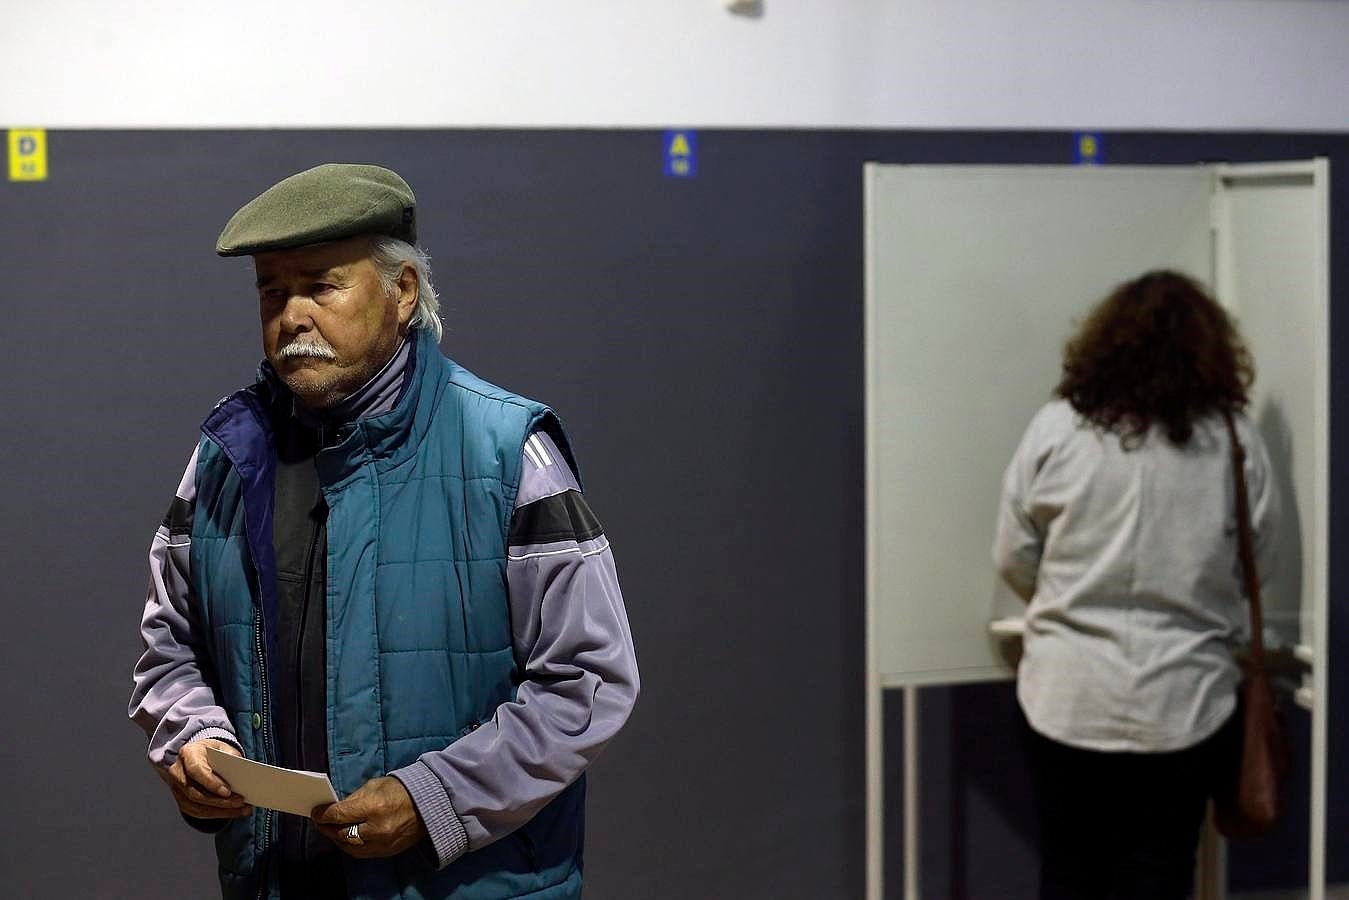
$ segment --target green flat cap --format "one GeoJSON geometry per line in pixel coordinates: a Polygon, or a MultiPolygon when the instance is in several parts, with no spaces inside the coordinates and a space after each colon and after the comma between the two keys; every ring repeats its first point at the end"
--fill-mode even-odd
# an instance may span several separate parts
{"type": "Polygon", "coordinates": [[[216,253],[228,257],[298,247],[366,234],[388,235],[411,243],[416,241],[415,198],[409,185],[392,170],[372,165],[328,163],[309,169],[278,182],[238,210],[230,219],[217,240],[216,253]]]}

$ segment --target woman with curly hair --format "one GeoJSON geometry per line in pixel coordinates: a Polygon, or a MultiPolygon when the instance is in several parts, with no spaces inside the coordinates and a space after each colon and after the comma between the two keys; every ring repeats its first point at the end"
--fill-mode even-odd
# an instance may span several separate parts
{"type": "Polygon", "coordinates": [[[1028,604],[1017,691],[1041,830],[1041,900],[1184,899],[1190,891],[1199,829],[1216,773],[1228,771],[1239,749],[1235,697],[1240,673],[1231,651],[1248,626],[1238,557],[1234,483],[1225,414],[1232,415],[1246,452],[1246,473],[1260,572],[1269,573],[1278,500],[1265,446],[1244,412],[1254,374],[1250,356],[1230,317],[1193,279],[1157,270],[1120,285],[1094,309],[1066,345],[1057,397],[1034,416],[1005,474],[993,553],[1001,576],[1028,604]]]}

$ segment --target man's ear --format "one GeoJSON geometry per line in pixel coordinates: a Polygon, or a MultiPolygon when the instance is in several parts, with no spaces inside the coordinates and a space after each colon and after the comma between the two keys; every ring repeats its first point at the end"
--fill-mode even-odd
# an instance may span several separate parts
{"type": "Polygon", "coordinates": [[[402,268],[397,282],[398,292],[397,306],[398,310],[398,320],[401,327],[406,327],[414,315],[419,297],[419,280],[415,269],[410,265],[405,264],[402,268]]]}

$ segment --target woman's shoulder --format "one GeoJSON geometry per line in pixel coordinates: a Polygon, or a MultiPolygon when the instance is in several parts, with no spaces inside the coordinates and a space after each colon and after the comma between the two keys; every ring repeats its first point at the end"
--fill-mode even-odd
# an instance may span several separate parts
{"type": "Polygon", "coordinates": [[[1079,429],[1082,424],[1081,417],[1068,401],[1063,399],[1054,399],[1044,404],[1032,418],[1029,429],[1044,436],[1063,436],[1079,429]]]}
{"type": "MultiPolygon", "coordinates": [[[[1259,427],[1243,410],[1232,413],[1232,419],[1238,438],[1244,444],[1253,444],[1263,446],[1263,438],[1259,427]]],[[[1225,416],[1220,412],[1212,412],[1195,421],[1196,432],[1202,432],[1215,438],[1223,444],[1228,443],[1228,430],[1225,416]]]]}
{"type": "Polygon", "coordinates": [[[1019,455],[1036,459],[1038,464],[1043,462],[1044,456],[1072,439],[1081,426],[1081,417],[1066,400],[1056,399],[1046,403],[1034,414],[1026,428],[1019,446],[1019,455]]]}

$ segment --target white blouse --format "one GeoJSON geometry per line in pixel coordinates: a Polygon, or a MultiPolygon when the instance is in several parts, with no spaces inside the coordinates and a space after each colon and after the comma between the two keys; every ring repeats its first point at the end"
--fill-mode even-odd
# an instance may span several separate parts
{"type": "MultiPolygon", "coordinates": [[[[1200,420],[1186,446],[1174,447],[1156,425],[1137,447],[1125,450],[1119,437],[1085,424],[1065,400],[1043,406],[1031,422],[1005,474],[993,552],[1000,575],[1028,601],[1023,655],[1018,674],[1018,698],[1034,730],[1062,743],[1097,751],[1164,752],[1192,746],[1215,732],[1233,711],[1239,674],[1231,648],[1249,629],[1238,551],[1230,443],[1222,416],[1200,420]]],[[[1247,454],[1246,473],[1261,581],[1272,571],[1279,501],[1264,442],[1246,417],[1238,416],[1235,424],[1247,454]]]]}

